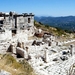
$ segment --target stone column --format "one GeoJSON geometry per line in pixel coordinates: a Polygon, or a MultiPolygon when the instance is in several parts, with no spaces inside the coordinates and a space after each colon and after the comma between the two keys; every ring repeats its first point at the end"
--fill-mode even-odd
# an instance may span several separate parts
{"type": "Polygon", "coordinates": [[[4,21],[6,18],[6,16],[4,12],[4,21]]]}
{"type": "Polygon", "coordinates": [[[11,49],[12,53],[16,54],[16,49],[15,45],[11,44],[11,49]]]}
{"type": "Polygon", "coordinates": [[[56,42],[56,46],[58,46],[58,42],[56,42]]]}
{"type": "Polygon", "coordinates": [[[24,50],[24,42],[22,42],[22,47],[24,50]]]}
{"type": "Polygon", "coordinates": [[[50,43],[49,41],[48,46],[51,46],[51,42],[50,43]]]}
{"type": "Polygon", "coordinates": [[[24,22],[25,28],[27,28],[28,20],[27,14],[28,15],[27,13],[24,13],[23,18],[24,16],[24,22]]]}
{"type": "Polygon", "coordinates": [[[24,42],[18,42],[17,45],[17,47],[23,48],[24,50],[24,42]]]}
{"type": "Polygon", "coordinates": [[[70,52],[71,56],[74,55],[75,52],[74,47],[73,45],[70,45],[70,52]]]}
{"type": "Polygon", "coordinates": [[[26,47],[26,52],[28,52],[28,47],[26,47]]]}
{"type": "Polygon", "coordinates": [[[48,63],[49,62],[48,51],[49,50],[45,50],[45,62],[48,63]]]}
{"type": "Polygon", "coordinates": [[[22,48],[22,44],[23,43],[19,42],[17,43],[17,47],[18,47],[22,48]]]}
{"type": "Polygon", "coordinates": [[[13,12],[10,11],[9,14],[9,19],[11,27],[13,27],[12,24],[13,20],[12,22],[13,18],[13,12]]]}
{"type": "Polygon", "coordinates": [[[17,28],[17,15],[16,14],[14,15],[15,21],[15,28],[17,28]]]}

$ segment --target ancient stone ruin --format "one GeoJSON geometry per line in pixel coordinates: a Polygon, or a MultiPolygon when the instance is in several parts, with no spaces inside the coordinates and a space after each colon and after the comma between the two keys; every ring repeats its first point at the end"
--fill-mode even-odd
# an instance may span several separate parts
{"type": "Polygon", "coordinates": [[[71,42],[74,42],[75,40],[67,41],[61,42],[56,40],[56,36],[55,36],[52,34],[48,32],[46,32],[40,29],[37,29],[34,25],[34,14],[30,13],[31,14],[26,13],[20,14],[13,12],[6,13],[0,12],[0,54],[4,54],[9,53],[13,56],[18,60],[19,59],[20,61],[20,58],[27,60],[29,64],[33,67],[36,73],[36,74],[41,75],[69,75],[68,72],[71,75],[73,75],[75,72],[71,70],[69,71],[70,67],[75,63],[75,49],[74,45],[70,45],[68,48],[68,46],[64,46],[64,44],[71,42]],[[69,72],[71,72],[73,73],[71,73],[69,72]]]}
{"type": "Polygon", "coordinates": [[[21,30],[27,29],[29,30],[31,29],[29,28],[34,26],[34,15],[32,13],[26,14],[28,13],[18,14],[14,12],[4,13],[0,12],[0,37],[1,35],[0,40],[4,40],[8,38],[9,39],[11,39],[13,35],[14,36],[16,34],[20,33],[20,29],[21,30]],[[8,35],[9,35],[9,36],[8,37],[8,35]]]}

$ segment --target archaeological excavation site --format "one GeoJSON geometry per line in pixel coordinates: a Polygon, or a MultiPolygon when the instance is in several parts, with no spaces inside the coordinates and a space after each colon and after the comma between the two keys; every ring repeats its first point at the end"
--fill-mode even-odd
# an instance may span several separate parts
{"type": "MultiPolygon", "coordinates": [[[[31,66],[36,75],[75,75],[75,45],[72,43],[75,42],[75,39],[63,40],[65,41],[59,40],[61,38],[59,38],[53,34],[47,31],[40,29],[42,28],[37,28],[34,23],[35,19],[34,21],[34,14],[32,13],[23,13],[21,14],[9,11],[11,12],[8,13],[0,12],[0,63],[2,64],[5,59],[7,59],[8,58],[4,58],[9,55],[10,55],[15,59],[16,63],[19,62],[21,62],[25,60],[27,64],[28,63],[31,66]]],[[[15,73],[17,72],[21,72],[19,71],[17,71],[16,67],[12,72],[11,72],[8,70],[4,69],[4,66],[0,65],[1,66],[3,67],[0,67],[0,75],[34,75],[35,74],[17,74],[15,73]],[[14,72],[15,74],[13,74],[11,73],[14,72]]],[[[8,62],[8,63],[3,65],[9,66],[7,64],[10,62],[8,62]]],[[[12,66],[11,64],[9,65],[10,67],[12,66]]],[[[29,72],[30,72],[30,70],[26,71],[29,72]]],[[[27,65],[26,63],[25,65],[27,65]]]]}

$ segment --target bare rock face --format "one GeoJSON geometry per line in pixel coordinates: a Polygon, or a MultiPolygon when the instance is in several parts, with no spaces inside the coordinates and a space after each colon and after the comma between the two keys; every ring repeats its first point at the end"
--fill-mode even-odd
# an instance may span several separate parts
{"type": "Polygon", "coordinates": [[[12,75],[10,73],[2,70],[0,70],[0,75],[12,75]]]}

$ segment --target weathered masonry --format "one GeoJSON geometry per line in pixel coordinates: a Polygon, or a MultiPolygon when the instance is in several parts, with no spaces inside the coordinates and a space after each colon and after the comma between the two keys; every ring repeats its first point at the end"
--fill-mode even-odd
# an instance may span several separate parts
{"type": "Polygon", "coordinates": [[[0,16],[0,24],[6,24],[10,23],[13,29],[14,28],[23,27],[24,29],[24,26],[29,25],[27,26],[32,26],[34,21],[34,15],[32,13],[28,14],[27,13],[19,14],[12,12],[6,13],[2,13],[1,11],[0,16]]]}
{"type": "Polygon", "coordinates": [[[13,33],[17,34],[15,33],[18,33],[19,30],[23,30],[28,28],[29,30],[31,26],[32,28],[34,25],[34,15],[31,13],[27,14],[29,13],[26,13],[18,14],[14,12],[4,13],[0,12],[0,37],[1,35],[0,39],[6,38],[3,36],[8,36],[9,35],[10,38],[11,36],[12,32],[13,33]],[[7,34],[7,33],[8,33],[9,34],[7,34]]]}

